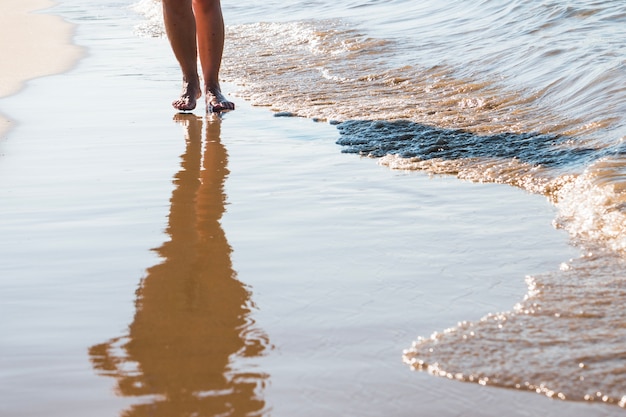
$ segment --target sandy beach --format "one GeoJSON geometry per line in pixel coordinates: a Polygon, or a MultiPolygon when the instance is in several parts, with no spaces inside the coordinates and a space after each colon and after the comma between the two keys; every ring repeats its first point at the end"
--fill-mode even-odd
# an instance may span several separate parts
{"type": "MultiPolygon", "coordinates": [[[[0,62],[0,98],[16,93],[23,87],[25,81],[38,77],[61,72],[70,68],[82,55],[82,49],[71,42],[71,38],[73,34],[73,26],[56,15],[36,13],[41,10],[52,6],[54,2],[47,0],[5,0],[2,5],[2,13],[0,17],[0,49],[4,57],[0,62]]],[[[9,120],[0,117],[0,138],[3,138],[10,125],[9,120]]]]}
{"type": "Polygon", "coordinates": [[[554,210],[544,198],[502,185],[464,183],[454,178],[392,171],[370,159],[340,153],[335,126],[299,118],[275,117],[268,108],[255,108],[236,96],[237,85],[223,86],[239,107],[221,117],[206,116],[202,108],[189,115],[177,115],[169,105],[179,88],[179,72],[165,39],[143,39],[132,34],[132,14],[122,10],[116,22],[82,19],[81,10],[51,9],[80,24],[76,27],[50,14],[29,13],[50,3],[12,0],[0,4],[0,49],[5,57],[0,64],[0,112],[11,122],[0,125],[0,333],[0,416],[181,416],[185,415],[360,416],[610,416],[624,413],[618,407],[552,400],[533,393],[466,384],[411,371],[402,361],[402,352],[418,337],[453,326],[460,320],[476,320],[489,313],[509,310],[526,295],[525,275],[551,271],[578,253],[564,232],[553,229],[554,210]],[[34,28],[19,45],[4,34],[16,32],[18,24],[34,28]],[[31,42],[40,38],[39,28],[45,33],[47,57],[35,52],[31,42]]]}

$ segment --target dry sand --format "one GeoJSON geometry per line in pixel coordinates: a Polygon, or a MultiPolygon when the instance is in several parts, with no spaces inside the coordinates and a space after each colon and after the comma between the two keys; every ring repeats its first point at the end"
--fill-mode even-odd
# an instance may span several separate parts
{"type": "MultiPolygon", "coordinates": [[[[83,50],[71,42],[74,26],[54,15],[34,13],[37,11],[52,6],[54,2],[47,0],[3,0],[0,6],[0,50],[2,54],[0,61],[0,98],[13,94],[19,91],[27,80],[46,75],[58,73],[67,70],[80,58],[83,50]]],[[[10,121],[0,117],[0,138],[4,137],[10,126],[10,121]]]]}
{"type": "Polygon", "coordinates": [[[455,179],[394,172],[338,151],[335,127],[305,120],[273,118],[270,112],[238,101],[238,110],[217,121],[198,116],[176,116],[168,104],[178,88],[178,72],[165,40],[135,38],[120,14],[120,26],[94,20],[79,27],[76,40],[92,52],[72,72],[31,81],[32,87],[0,101],[19,123],[8,141],[0,142],[0,253],[5,257],[0,265],[0,415],[35,416],[200,415],[212,415],[229,404],[241,412],[263,409],[271,416],[587,416],[618,415],[622,410],[595,405],[553,401],[538,395],[454,382],[411,371],[401,363],[401,353],[416,337],[513,306],[525,294],[524,274],[547,272],[577,252],[567,245],[567,237],[549,226],[554,213],[545,200],[504,186],[463,183],[455,179]]]}

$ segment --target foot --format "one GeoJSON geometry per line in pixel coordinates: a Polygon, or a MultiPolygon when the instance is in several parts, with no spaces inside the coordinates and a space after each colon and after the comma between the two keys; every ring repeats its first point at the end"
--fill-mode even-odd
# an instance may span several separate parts
{"type": "Polygon", "coordinates": [[[195,109],[197,100],[201,97],[202,93],[199,87],[193,87],[190,83],[184,82],[183,85],[183,90],[180,97],[176,100],[172,102],[172,106],[176,109],[180,111],[190,111],[195,109]]]}
{"type": "Polygon", "coordinates": [[[206,102],[207,112],[217,113],[225,111],[235,110],[235,104],[226,99],[226,98],[222,93],[219,87],[214,88],[207,88],[206,96],[205,98],[206,102]]]}

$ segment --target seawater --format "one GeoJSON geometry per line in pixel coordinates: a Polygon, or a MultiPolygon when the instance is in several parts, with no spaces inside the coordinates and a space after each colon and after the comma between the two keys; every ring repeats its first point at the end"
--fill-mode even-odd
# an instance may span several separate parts
{"type": "MultiPolygon", "coordinates": [[[[527,277],[528,294],[508,312],[495,312],[476,322],[465,322],[415,341],[403,354],[404,361],[414,369],[457,380],[532,391],[567,400],[602,401],[626,407],[626,315],[621,304],[626,294],[626,190],[626,2],[520,0],[366,1],[243,1],[222,3],[228,30],[222,77],[238,86],[238,94],[257,105],[268,107],[284,116],[299,116],[337,124],[338,143],[344,152],[374,157],[391,169],[420,170],[435,174],[454,175],[463,180],[506,184],[546,196],[559,210],[553,224],[568,231],[581,252],[580,258],[562,261],[561,269],[527,277]]],[[[158,1],[144,0],[134,6],[146,19],[137,28],[138,36],[164,36],[158,1]]]]}

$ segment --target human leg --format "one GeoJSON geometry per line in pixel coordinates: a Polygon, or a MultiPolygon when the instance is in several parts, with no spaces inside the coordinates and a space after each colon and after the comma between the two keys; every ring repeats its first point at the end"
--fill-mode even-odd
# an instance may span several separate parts
{"type": "Polygon", "coordinates": [[[193,110],[196,106],[196,101],[202,94],[198,73],[197,63],[198,49],[196,37],[196,23],[192,6],[192,0],[162,0],[164,20],[167,35],[176,58],[181,68],[183,76],[183,84],[181,96],[171,104],[178,110],[193,110]]]}
{"type": "Polygon", "coordinates": [[[219,75],[224,45],[224,23],[221,8],[220,0],[193,0],[193,9],[195,17],[197,36],[197,43],[204,81],[206,105],[208,110],[213,111],[234,110],[234,103],[228,101],[221,91],[219,80],[219,75]]]}

